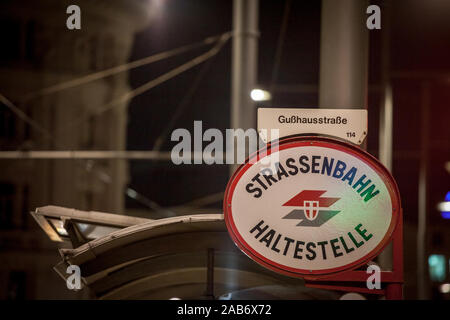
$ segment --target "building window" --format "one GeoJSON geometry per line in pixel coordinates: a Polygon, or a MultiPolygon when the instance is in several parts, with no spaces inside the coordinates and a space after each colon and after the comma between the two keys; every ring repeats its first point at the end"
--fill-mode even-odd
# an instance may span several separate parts
{"type": "Polygon", "coordinates": [[[14,210],[14,204],[15,186],[10,183],[0,183],[0,229],[12,229],[14,226],[13,216],[14,210]]]}
{"type": "Polygon", "coordinates": [[[3,65],[7,65],[8,62],[20,60],[21,58],[21,43],[22,39],[21,34],[21,21],[12,19],[11,18],[1,17],[0,20],[0,36],[2,40],[2,48],[0,51],[0,61],[3,65]]]}
{"type": "Polygon", "coordinates": [[[27,185],[23,187],[22,192],[22,215],[21,228],[25,230],[28,228],[28,223],[30,216],[29,211],[30,213],[30,209],[29,205],[30,201],[29,192],[29,185],[28,187],[27,185]]]}
{"type": "Polygon", "coordinates": [[[7,289],[6,299],[9,300],[25,300],[26,296],[26,272],[22,271],[11,271],[9,274],[7,289]]]}
{"type": "Polygon", "coordinates": [[[16,118],[14,114],[9,110],[7,106],[2,103],[0,103],[0,139],[10,140],[14,138],[15,137],[16,129],[16,118]]]}
{"type": "Polygon", "coordinates": [[[17,186],[11,183],[5,182],[0,182],[0,229],[8,230],[13,229],[27,229],[30,215],[29,213],[30,209],[30,191],[28,185],[21,186],[17,186]]]}
{"type": "Polygon", "coordinates": [[[35,21],[28,21],[26,24],[25,48],[25,57],[27,61],[35,62],[36,57],[35,55],[35,51],[36,43],[35,38],[36,30],[35,32],[36,26],[36,25],[35,21]]]}

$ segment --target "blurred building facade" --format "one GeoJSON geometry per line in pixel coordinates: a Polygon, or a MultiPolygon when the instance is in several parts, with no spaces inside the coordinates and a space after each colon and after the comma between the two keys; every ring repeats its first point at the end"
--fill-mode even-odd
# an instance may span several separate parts
{"type": "MultiPolygon", "coordinates": [[[[93,116],[101,106],[129,91],[128,76],[126,72],[81,86],[45,95],[26,96],[26,94],[81,76],[128,62],[134,38],[134,33],[149,23],[151,10],[148,2],[120,0],[100,1],[76,1],[81,8],[81,30],[67,30],[66,20],[69,16],[65,10],[72,2],[55,0],[31,1],[1,1],[0,19],[3,45],[0,55],[0,83],[2,94],[15,103],[36,125],[24,122],[3,105],[0,109],[0,150],[125,150],[127,116],[126,103],[119,104],[100,116],[93,116]]],[[[124,188],[128,180],[127,163],[123,160],[115,159],[110,161],[54,160],[2,160],[0,174],[0,270],[0,299],[74,297],[51,270],[58,258],[56,246],[51,244],[28,213],[36,207],[51,203],[88,210],[124,212],[124,188]]]]}

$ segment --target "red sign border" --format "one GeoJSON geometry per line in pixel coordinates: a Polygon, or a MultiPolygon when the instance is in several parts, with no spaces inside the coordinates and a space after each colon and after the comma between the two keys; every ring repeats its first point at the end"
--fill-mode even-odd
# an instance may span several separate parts
{"type": "Polygon", "coordinates": [[[246,159],[245,163],[239,166],[232,176],[227,185],[224,197],[223,208],[225,224],[232,239],[239,249],[256,262],[269,269],[279,273],[293,277],[306,278],[323,278],[338,273],[356,269],[374,258],[384,249],[391,239],[396,228],[399,222],[398,218],[401,208],[400,194],[396,182],[390,173],[379,160],[358,147],[342,141],[326,137],[310,136],[292,136],[281,139],[278,144],[279,151],[286,149],[304,146],[318,146],[325,147],[341,151],[349,154],[357,158],[365,163],[373,169],[381,178],[388,190],[391,198],[392,206],[392,217],[390,225],[384,237],[375,248],[363,257],[355,261],[340,267],[320,270],[307,270],[294,268],[282,265],[268,259],[256,251],[248,245],[239,233],[232,218],[231,201],[236,186],[243,174],[254,164],[248,162],[259,156],[261,160],[269,153],[273,145],[269,144],[246,159]]]}

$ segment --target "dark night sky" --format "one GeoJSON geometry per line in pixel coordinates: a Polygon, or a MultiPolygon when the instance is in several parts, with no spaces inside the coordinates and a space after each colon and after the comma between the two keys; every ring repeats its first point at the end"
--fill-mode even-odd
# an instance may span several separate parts
{"type": "MultiPolygon", "coordinates": [[[[391,55],[391,71],[431,71],[440,74],[450,72],[450,23],[450,2],[438,1],[399,0],[388,2],[392,6],[391,55]]],[[[232,0],[167,0],[163,12],[148,28],[137,35],[131,59],[133,60],[200,40],[206,37],[231,30],[232,0]]],[[[179,204],[209,194],[224,191],[228,177],[228,168],[223,165],[176,166],[171,163],[157,162],[130,162],[130,185],[151,199],[163,205],[179,204]]],[[[393,171],[402,192],[405,209],[410,213],[410,219],[416,219],[418,157],[414,156],[405,157],[405,151],[411,154],[418,154],[421,131],[420,99],[420,85],[417,80],[394,80],[394,167],[393,171]]],[[[292,1],[277,84],[301,84],[318,85],[320,37],[320,0],[292,1]]],[[[155,139],[160,134],[202,66],[199,66],[134,99],[129,107],[128,150],[151,150],[155,139]]],[[[213,61],[190,104],[175,126],[192,130],[194,120],[202,120],[204,130],[212,127],[224,130],[229,127],[231,46],[229,42],[213,61]]],[[[440,83],[432,86],[432,129],[429,150],[432,161],[430,168],[430,203],[437,200],[450,185],[449,176],[443,168],[443,163],[450,159],[450,132],[448,126],[450,114],[448,85],[440,83]]],[[[267,85],[271,82],[273,63],[285,2],[278,0],[260,0],[259,84],[267,85]]],[[[132,71],[130,76],[131,84],[135,87],[183,63],[205,51],[201,49],[132,71]]],[[[369,127],[368,150],[377,157],[379,93],[371,91],[369,95],[369,127]]],[[[370,31],[369,83],[372,86],[379,84],[380,66],[380,31],[370,31]]],[[[315,107],[318,102],[317,94],[276,94],[271,105],[287,107],[315,107]]],[[[173,145],[168,136],[162,150],[170,150],[173,145]]],[[[128,207],[140,207],[132,200],[128,200],[128,207]]]]}

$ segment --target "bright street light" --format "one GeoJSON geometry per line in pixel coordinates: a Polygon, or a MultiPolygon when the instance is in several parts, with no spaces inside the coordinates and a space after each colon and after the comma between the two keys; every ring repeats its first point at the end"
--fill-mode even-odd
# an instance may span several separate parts
{"type": "Polygon", "coordinates": [[[267,101],[271,99],[271,96],[270,92],[267,91],[262,89],[253,89],[250,94],[251,97],[253,101],[267,101]]]}

